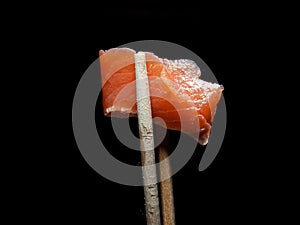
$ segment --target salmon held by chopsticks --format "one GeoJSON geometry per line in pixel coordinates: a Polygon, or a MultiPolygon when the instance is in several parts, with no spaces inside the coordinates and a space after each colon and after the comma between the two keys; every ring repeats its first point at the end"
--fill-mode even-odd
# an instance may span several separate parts
{"type": "MultiPolygon", "coordinates": [[[[158,117],[162,118],[166,124],[159,124],[164,125],[169,129],[181,131],[189,135],[198,140],[201,145],[207,144],[213,120],[223,89],[222,85],[207,82],[200,79],[201,73],[200,69],[194,61],[186,59],[173,60],[161,59],[152,53],[146,52],[146,61],[149,84],[152,113],[153,118],[158,117]]],[[[124,115],[137,116],[135,76],[134,50],[127,48],[114,48],[106,51],[100,50],[100,63],[102,83],[102,92],[104,113],[108,116],[120,116],[124,115]]]]}

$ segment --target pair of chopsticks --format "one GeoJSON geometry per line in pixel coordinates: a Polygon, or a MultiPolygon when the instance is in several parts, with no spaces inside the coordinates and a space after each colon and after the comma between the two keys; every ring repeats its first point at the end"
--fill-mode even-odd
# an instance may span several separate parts
{"type": "MultiPolygon", "coordinates": [[[[135,54],[136,89],[139,133],[140,139],[142,170],[144,185],[144,191],[146,211],[147,225],[160,225],[161,223],[158,190],[156,182],[157,182],[157,177],[155,163],[155,157],[153,133],[152,117],[150,97],[146,63],[146,57],[144,52],[139,52],[135,54]]],[[[161,177],[171,177],[161,182],[160,186],[161,202],[163,225],[175,225],[174,203],[173,196],[173,192],[170,162],[168,159],[168,150],[167,137],[159,147],[158,151],[159,153],[159,161],[165,160],[165,164],[160,164],[160,173],[161,177]]]]}

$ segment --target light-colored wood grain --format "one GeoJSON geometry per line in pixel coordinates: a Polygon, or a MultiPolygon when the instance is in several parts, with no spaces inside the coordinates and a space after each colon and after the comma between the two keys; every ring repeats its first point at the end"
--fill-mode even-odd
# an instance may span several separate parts
{"type": "Polygon", "coordinates": [[[135,53],[136,90],[138,115],[139,133],[140,139],[142,168],[144,185],[144,190],[146,211],[147,225],[161,225],[160,217],[159,200],[158,195],[156,170],[155,163],[155,158],[154,145],[153,134],[152,117],[150,97],[149,90],[148,78],[147,74],[146,61],[145,53],[141,52],[135,53]]]}

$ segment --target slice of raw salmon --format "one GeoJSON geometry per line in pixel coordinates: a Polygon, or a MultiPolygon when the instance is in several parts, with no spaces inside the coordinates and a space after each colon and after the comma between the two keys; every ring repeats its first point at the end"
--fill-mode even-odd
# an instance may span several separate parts
{"type": "MultiPolygon", "coordinates": [[[[200,69],[194,61],[186,59],[173,60],[163,59],[159,58],[152,53],[146,52],[146,60],[152,110],[152,116],[162,118],[166,124],[159,124],[171,129],[181,131],[186,133],[197,139],[199,143],[203,145],[208,142],[211,127],[218,103],[221,97],[223,86],[204,81],[200,79],[201,73],[200,69]]],[[[128,48],[114,48],[106,51],[100,50],[100,63],[102,82],[102,90],[104,113],[108,116],[118,116],[127,115],[136,116],[137,112],[136,101],[135,70],[134,57],[135,51],[128,48]]]]}

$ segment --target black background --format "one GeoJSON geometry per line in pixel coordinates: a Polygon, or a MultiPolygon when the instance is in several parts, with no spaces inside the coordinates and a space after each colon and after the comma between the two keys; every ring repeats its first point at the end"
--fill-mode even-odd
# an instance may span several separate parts
{"type": "MultiPolygon", "coordinates": [[[[99,224],[146,224],[143,194],[143,188],[120,185],[107,180],[99,175],[85,162],[78,149],[73,135],[71,116],[73,97],[78,83],[85,70],[98,56],[99,50],[112,48],[129,42],[141,40],[162,40],[176,43],[190,49],[203,59],[211,69],[220,83],[225,87],[224,94],[227,110],[227,130],[221,150],[211,166],[202,173],[197,170],[204,149],[198,146],[193,156],[185,167],[173,177],[176,224],[199,224],[205,221],[215,222],[221,219],[223,223],[232,223],[255,222],[269,219],[273,211],[266,210],[275,206],[278,199],[274,199],[270,188],[274,175],[270,166],[265,166],[265,153],[257,153],[262,147],[257,144],[257,119],[252,104],[260,89],[258,85],[253,89],[254,82],[251,78],[257,71],[260,62],[256,44],[265,41],[260,34],[261,30],[253,19],[253,14],[234,10],[220,15],[212,8],[179,8],[175,9],[169,8],[161,9],[155,8],[149,9],[99,8],[98,12],[88,13],[83,10],[74,12],[61,10],[51,16],[58,20],[45,22],[47,26],[41,30],[40,35],[49,37],[40,46],[47,46],[46,52],[52,57],[42,64],[48,68],[45,72],[49,78],[45,81],[51,87],[44,96],[47,106],[41,110],[41,114],[51,114],[46,118],[48,135],[40,140],[42,149],[31,172],[35,174],[34,181],[38,183],[31,190],[26,202],[34,201],[34,212],[47,220],[71,222],[81,220],[88,224],[93,221],[99,224]],[[254,61],[252,54],[257,56],[254,61]],[[32,194],[38,198],[31,198],[32,194]]],[[[116,142],[107,119],[99,114],[98,129],[104,129],[107,142],[112,141],[112,150],[117,158],[134,163],[138,163],[139,157],[131,152],[124,154],[124,148],[116,142]]],[[[98,103],[98,112],[102,111],[98,103]]],[[[175,131],[173,135],[179,135],[175,131]]]]}

